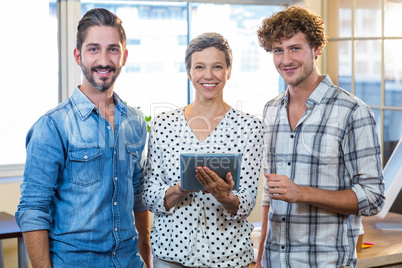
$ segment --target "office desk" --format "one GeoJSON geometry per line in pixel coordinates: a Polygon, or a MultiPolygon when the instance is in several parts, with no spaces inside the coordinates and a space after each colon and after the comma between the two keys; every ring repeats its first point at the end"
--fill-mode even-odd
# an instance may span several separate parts
{"type": "Polygon", "coordinates": [[[1,244],[1,239],[17,238],[18,242],[18,268],[24,268],[28,267],[28,260],[24,243],[22,236],[22,232],[16,223],[14,216],[11,215],[4,212],[0,212],[0,268],[4,268],[3,254],[1,244]]]}
{"type": "Polygon", "coordinates": [[[369,217],[363,217],[362,221],[364,228],[363,242],[375,243],[372,248],[362,249],[357,255],[358,257],[357,268],[374,267],[402,267],[402,230],[380,230],[376,228],[375,224],[380,222],[393,223],[398,223],[402,224],[402,215],[395,213],[388,213],[384,219],[381,219],[375,216],[369,217]]]}

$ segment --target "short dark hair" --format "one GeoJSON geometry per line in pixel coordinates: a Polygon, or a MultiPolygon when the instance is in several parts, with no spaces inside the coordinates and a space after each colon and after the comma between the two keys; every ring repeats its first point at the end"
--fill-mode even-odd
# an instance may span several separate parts
{"type": "Polygon", "coordinates": [[[77,35],[77,39],[76,46],[79,51],[81,51],[82,45],[84,42],[89,28],[93,26],[109,26],[114,28],[118,31],[120,36],[120,40],[124,49],[126,46],[126,37],[124,29],[122,25],[122,21],[115,15],[106,9],[100,8],[95,8],[97,9],[92,9],[87,12],[82,18],[79,22],[77,29],[78,30],[77,35]]]}
{"type": "Polygon", "coordinates": [[[271,52],[273,44],[279,42],[283,38],[292,38],[296,33],[300,32],[304,33],[311,48],[315,48],[319,49],[319,53],[321,56],[323,49],[327,42],[324,20],[319,16],[312,13],[309,9],[301,7],[292,6],[280,12],[275,13],[271,16],[263,21],[262,25],[257,31],[259,43],[266,51],[271,52]]]}
{"type": "Polygon", "coordinates": [[[186,50],[185,55],[185,62],[187,73],[190,71],[192,62],[191,58],[194,52],[198,52],[210,47],[214,47],[221,51],[225,52],[225,57],[228,68],[231,68],[233,59],[232,52],[227,40],[221,35],[217,33],[212,32],[208,33],[204,33],[191,40],[186,50]]]}

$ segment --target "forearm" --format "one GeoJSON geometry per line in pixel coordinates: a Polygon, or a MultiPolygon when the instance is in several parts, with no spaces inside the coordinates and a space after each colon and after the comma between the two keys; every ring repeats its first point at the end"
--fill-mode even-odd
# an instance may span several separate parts
{"type": "Polygon", "coordinates": [[[262,209],[262,223],[260,236],[258,252],[256,263],[256,267],[261,267],[261,264],[264,247],[266,236],[267,235],[268,219],[269,206],[263,206],[262,209]]]}
{"type": "Polygon", "coordinates": [[[134,214],[135,218],[135,222],[136,228],[138,232],[138,249],[141,256],[147,266],[147,267],[151,267],[151,259],[150,238],[150,214],[148,210],[144,210],[146,211],[139,212],[134,214]]]}
{"type": "Polygon", "coordinates": [[[50,259],[49,249],[49,245],[48,230],[39,230],[37,231],[24,232],[23,235],[24,240],[27,251],[32,264],[32,268],[50,268],[52,267],[50,259]]]}
{"type": "Polygon", "coordinates": [[[179,199],[183,196],[188,194],[188,191],[183,191],[181,188],[181,184],[179,183],[167,189],[166,193],[165,191],[164,205],[166,210],[168,210],[174,206],[175,206],[179,199]]]}
{"type": "Polygon", "coordinates": [[[358,201],[356,195],[353,190],[332,191],[310,187],[305,187],[301,186],[303,190],[302,191],[303,193],[300,202],[305,203],[336,213],[347,215],[358,215],[358,201]]]}
{"type": "Polygon", "coordinates": [[[231,193],[230,193],[228,197],[223,200],[218,200],[216,201],[220,202],[223,207],[232,214],[237,214],[240,202],[238,197],[235,195],[231,193]]]}

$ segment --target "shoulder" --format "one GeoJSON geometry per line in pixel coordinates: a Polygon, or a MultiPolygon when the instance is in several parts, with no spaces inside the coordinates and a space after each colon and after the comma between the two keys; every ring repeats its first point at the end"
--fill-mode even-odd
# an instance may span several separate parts
{"type": "Polygon", "coordinates": [[[344,110],[343,114],[344,113],[348,114],[361,115],[372,115],[373,113],[370,107],[363,101],[359,98],[347,91],[337,86],[333,85],[328,92],[327,99],[326,103],[330,103],[333,102],[338,107],[340,111],[344,110]]]}
{"type": "Polygon", "coordinates": [[[240,111],[232,107],[228,113],[228,119],[232,121],[234,122],[232,123],[245,127],[254,128],[263,128],[262,123],[260,119],[256,116],[252,114],[245,112],[240,111]]]}
{"type": "Polygon", "coordinates": [[[178,108],[178,109],[171,110],[162,112],[156,115],[154,120],[154,123],[168,123],[177,122],[177,120],[182,118],[183,111],[182,108],[178,108]]]}
{"type": "Polygon", "coordinates": [[[373,132],[372,130],[377,128],[374,112],[372,110],[366,103],[357,97],[338,86],[332,85],[328,90],[320,105],[322,104],[321,111],[327,113],[329,118],[337,121],[339,127],[344,130],[344,133],[353,133],[349,131],[368,130],[367,134],[373,132]]]}
{"type": "Polygon", "coordinates": [[[66,126],[73,118],[70,113],[72,109],[71,99],[69,98],[58,104],[56,107],[49,110],[36,120],[29,130],[26,137],[26,143],[33,140],[40,143],[43,142],[47,143],[50,139],[55,140],[54,138],[57,136],[62,136],[66,129],[68,129],[66,126]]]}
{"type": "Polygon", "coordinates": [[[326,105],[330,105],[332,104],[337,106],[341,109],[350,110],[355,111],[353,110],[361,109],[369,111],[371,110],[367,104],[357,97],[349,92],[338,86],[332,83],[332,82],[328,75],[325,75],[322,83],[326,85],[327,88],[323,98],[322,104],[326,105]]]}
{"type": "Polygon", "coordinates": [[[137,108],[132,107],[127,105],[127,117],[130,119],[135,119],[135,118],[140,122],[145,122],[145,116],[143,112],[137,108]]]}
{"type": "Polygon", "coordinates": [[[284,100],[286,95],[286,91],[281,93],[272,99],[267,102],[264,107],[264,112],[269,109],[274,108],[275,108],[281,105],[284,100]]]}
{"type": "Polygon", "coordinates": [[[144,116],[144,114],[139,108],[135,108],[128,105],[127,106],[127,113],[134,114],[132,115],[144,116]]]}
{"type": "Polygon", "coordinates": [[[263,109],[263,121],[266,125],[267,123],[267,119],[268,121],[271,119],[276,117],[278,109],[285,101],[286,95],[286,91],[278,95],[274,98],[268,101],[265,105],[263,109]]]}
{"type": "Polygon", "coordinates": [[[50,122],[54,122],[54,124],[63,124],[67,121],[66,120],[73,108],[72,107],[71,98],[68,98],[63,101],[53,108],[44,113],[35,123],[35,126],[40,125],[49,124],[50,122]]]}

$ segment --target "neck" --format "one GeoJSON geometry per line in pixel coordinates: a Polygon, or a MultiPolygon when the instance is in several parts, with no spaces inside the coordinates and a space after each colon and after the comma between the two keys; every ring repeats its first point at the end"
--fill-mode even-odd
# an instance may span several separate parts
{"type": "Polygon", "coordinates": [[[113,98],[113,87],[109,88],[109,89],[104,91],[100,91],[92,87],[85,87],[81,86],[80,89],[97,108],[102,116],[108,121],[114,132],[114,116],[115,106],[113,98]]]}
{"type": "Polygon", "coordinates": [[[289,93],[290,101],[294,103],[296,103],[305,104],[307,100],[315,89],[323,79],[317,72],[314,76],[308,78],[301,83],[293,86],[289,85],[288,90],[289,88],[289,93]]]}
{"type": "Polygon", "coordinates": [[[104,110],[106,108],[104,107],[109,107],[114,104],[113,95],[113,86],[106,90],[102,91],[101,91],[95,88],[91,85],[92,86],[85,86],[84,83],[79,88],[94,105],[100,110],[104,110]]]}
{"type": "Polygon", "coordinates": [[[187,114],[190,116],[205,116],[209,118],[213,118],[217,116],[225,115],[226,113],[230,108],[230,106],[226,103],[223,100],[218,102],[216,101],[198,101],[196,100],[190,104],[186,107],[187,114]]]}

